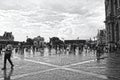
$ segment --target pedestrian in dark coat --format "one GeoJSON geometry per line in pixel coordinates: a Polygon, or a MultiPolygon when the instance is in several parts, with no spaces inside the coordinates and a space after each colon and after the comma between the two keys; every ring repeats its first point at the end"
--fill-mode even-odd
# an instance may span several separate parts
{"type": "Polygon", "coordinates": [[[6,53],[4,55],[4,65],[2,69],[3,70],[7,69],[6,68],[6,65],[7,59],[11,65],[11,69],[13,69],[14,66],[11,60],[11,56],[13,48],[11,44],[9,44],[4,48],[6,49],[2,52],[6,53]]]}

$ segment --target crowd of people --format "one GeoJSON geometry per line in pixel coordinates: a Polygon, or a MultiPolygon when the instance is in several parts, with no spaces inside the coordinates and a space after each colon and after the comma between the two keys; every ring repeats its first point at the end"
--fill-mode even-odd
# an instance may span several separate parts
{"type": "Polygon", "coordinates": [[[28,52],[32,51],[34,55],[36,51],[37,52],[38,52],[42,50],[44,54],[44,50],[46,47],[49,51],[50,54],[51,52],[51,51],[53,48],[56,52],[56,54],[60,54],[64,52],[66,55],[66,53],[71,54],[75,54],[77,52],[80,54],[82,54],[83,51],[85,51],[85,53],[89,53],[90,51],[95,52],[93,53],[97,55],[96,56],[97,60],[100,60],[101,55],[103,55],[103,54],[108,52],[109,50],[106,46],[100,45],[86,45],[88,44],[82,45],[74,45],[76,44],[69,45],[71,44],[62,46],[58,45],[53,46],[51,45],[45,45],[45,46],[41,48],[41,47],[39,48],[32,45],[28,46],[23,45],[19,45],[15,46],[10,44],[11,43],[6,43],[8,44],[4,47],[0,47],[0,55],[2,51],[3,54],[4,52],[4,65],[2,69],[3,70],[7,69],[6,68],[6,61],[8,60],[11,65],[11,68],[15,67],[14,66],[11,60],[12,49],[13,50],[14,48],[15,53],[22,54],[20,55],[24,54],[25,51],[28,52]]]}

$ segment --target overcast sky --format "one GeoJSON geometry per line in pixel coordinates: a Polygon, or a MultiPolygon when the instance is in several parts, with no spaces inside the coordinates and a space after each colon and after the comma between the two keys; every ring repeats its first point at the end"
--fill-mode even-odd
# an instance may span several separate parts
{"type": "Polygon", "coordinates": [[[105,19],[104,6],[104,0],[0,0],[0,35],[4,35],[3,34],[5,31],[12,32],[15,38],[15,40],[24,41],[26,40],[26,36],[27,36],[31,38],[41,35],[39,36],[45,37],[46,40],[48,40],[50,36],[51,37],[55,36],[66,39],[77,39],[78,36],[81,39],[89,39],[90,37],[94,37],[97,33],[98,29],[102,29],[105,27],[104,23],[103,23],[105,19]]]}

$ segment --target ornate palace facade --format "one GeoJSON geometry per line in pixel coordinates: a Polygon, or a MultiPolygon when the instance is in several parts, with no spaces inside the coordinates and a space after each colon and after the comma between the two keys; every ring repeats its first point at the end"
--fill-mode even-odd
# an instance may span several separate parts
{"type": "Polygon", "coordinates": [[[4,36],[0,36],[0,41],[14,41],[14,35],[13,37],[12,32],[6,32],[2,35],[4,36]]]}
{"type": "Polygon", "coordinates": [[[97,36],[97,44],[106,44],[107,43],[106,40],[106,30],[104,28],[103,30],[99,30],[97,36]]]}
{"type": "Polygon", "coordinates": [[[106,19],[105,23],[107,32],[107,43],[112,43],[110,44],[114,43],[118,43],[120,40],[120,0],[105,0],[105,14],[106,12],[105,16],[106,14],[106,19]]]}
{"type": "Polygon", "coordinates": [[[38,36],[34,38],[33,41],[33,45],[40,48],[43,48],[45,43],[44,38],[45,37],[38,36]]]}

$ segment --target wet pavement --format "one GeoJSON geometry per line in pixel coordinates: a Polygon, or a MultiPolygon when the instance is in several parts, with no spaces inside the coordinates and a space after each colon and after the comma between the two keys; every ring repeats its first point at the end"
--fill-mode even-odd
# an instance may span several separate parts
{"type": "MultiPolygon", "coordinates": [[[[108,53],[103,55],[100,61],[98,61],[96,60],[96,56],[93,51],[91,51],[87,53],[84,51],[80,53],[77,50],[76,53],[70,53],[62,51],[63,52],[58,51],[57,55],[56,52],[54,49],[50,53],[48,49],[46,47],[45,51],[37,52],[33,53],[32,51],[26,52],[26,50],[24,54],[13,53],[12,61],[14,62],[15,67],[12,71],[10,68],[10,64],[8,62],[7,65],[7,70],[5,71],[0,70],[0,80],[120,80],[119,73],[120,75],[120,56],[119,52],[115,53],[108,53]]],[[[3,64],[3,59],[1,55],[0,57],[0,68],[2,68],[3,64]]]]}

